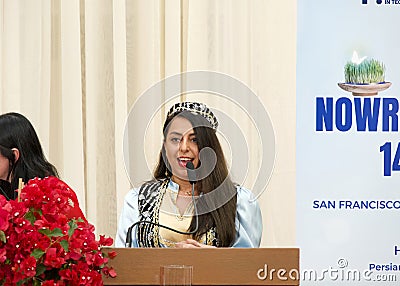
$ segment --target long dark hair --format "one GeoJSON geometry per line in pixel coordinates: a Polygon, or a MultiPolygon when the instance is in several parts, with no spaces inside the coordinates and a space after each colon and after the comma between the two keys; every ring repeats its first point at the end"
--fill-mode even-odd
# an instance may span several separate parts
{"type": "MultiPolygon", "coordinates": [[[[237,196],[236,195],[236,187],[229,177],[229,173],[224,155],[220,143],[216,134],[216,130],[212,129],[210,123],[201,115],[186,111],[184,111],[168,116],[163,126],[164,141],[168,133],[168,129],[172,120],[177,116],[185,118],[190,122],[196,135],[199,151],[206,147],[210,148],[214,151],[217,158],[215,167],[209,175],[197,182],[197,185],[199,193],[207,194],[214,190],[218,191],[218,195],[229,199],[226,203],[221,206],[214,207],[215,202],[212,200],[212,196],[202,196],[198,199],[197,204],[199,215],[199,224],[197,230],[193,236],[194,239],[200,239],[210,228],[215,227],[220,247],[228,247],[232,245],[236,236],[235,224],[237,196]]],[[[158,163],[154,172],[155,179],[163,179],[173,176],[166,164],[168,164],[165,154],[164,143],[160,153],[158,163]]],[[[196,231],[196,226],[195,217],[193,217],[188,231],[196,231]]],[[[204,161],[208,158],[200,158],[204,161]]]]}
{"type": "Polygon", "coordinates": [[[0,153],[9,160],[10,164],[8,179],[11,183],[12,190],[18,189],[18,181],[21,177],[26,184],[29,179],[36,177],[42,178],[48,176],[54,176],[58,177],[58,173],[56,169],[52,164],[48,162],[44,155],[39,139],[32,125],[28,119],[19,113],[7,113],[0,116],[0,153]],[[14,148],[18,149],[19,153],[19,157],[17,161],[12,150],[14,148]]]}

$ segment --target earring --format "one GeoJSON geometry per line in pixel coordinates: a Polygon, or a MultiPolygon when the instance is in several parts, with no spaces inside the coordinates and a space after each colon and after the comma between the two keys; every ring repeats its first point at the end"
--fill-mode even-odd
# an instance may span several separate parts
{"type": "Polygon", "coordinates": [[[169,160],[166,160],[164,161],[166,170],[165,171],[165,175],[168,179],[170,176],[171,173],[172,175],[171,167],[168,161],[169,160]]]}

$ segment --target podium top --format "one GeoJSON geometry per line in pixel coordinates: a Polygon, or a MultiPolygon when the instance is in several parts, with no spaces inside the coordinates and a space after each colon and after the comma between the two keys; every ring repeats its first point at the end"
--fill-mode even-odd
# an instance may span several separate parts
{"type": "Polygon", "coordinates": [[[193,285],[299,285],[299,248],[222,248],[208,249],[140,248],[115,248],[110,250],[115,250],[118,254],[116,258],[110,261],[110,266],[114,267],[118,276],[115,278],[104,278],[104,285],[160,285],[160,267],[163,265],[193,265],[193,285]]]}

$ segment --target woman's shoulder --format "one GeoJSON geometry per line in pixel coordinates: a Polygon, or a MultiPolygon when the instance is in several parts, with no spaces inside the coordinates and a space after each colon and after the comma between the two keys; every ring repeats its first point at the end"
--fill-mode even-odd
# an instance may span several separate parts
{"type": "Polygon", "coordinates": [[[256,201],[256,199],[253,193],[248,189],[240,185],[238,185],[236,186],[237,190],[237,194],[238,200],[240,199],[252,201],[256,201]]]}
{"type": "Polygon", "coordinates": [[[240,186],[237,186],[237,213],[235,222],[237,233],[237,237],[233,247],[259,247],[261,239],[262,231],[262,217],[260,208],[255,196],[250,190],[240,186]]]}
{"type": "Polygon", "coordinates": [[[140,196],[138,195],[144,192],[150,192],[154,190],[152,189],[157,189],[161,184],[167,180],[168,179],[155,179],[144,182],[140,186],[134,187],[129,191],[125,197],[126,200],[130,200],[140,196]]]}
{"type": "Polygon", "coordinates": [[[260,209],[257,199],[253,193],[248,189],[244,187],[238,185],[237,190],[237,209],[239,212],[242,211],[248,212],[250,210],[258,212],[260,209]]]}

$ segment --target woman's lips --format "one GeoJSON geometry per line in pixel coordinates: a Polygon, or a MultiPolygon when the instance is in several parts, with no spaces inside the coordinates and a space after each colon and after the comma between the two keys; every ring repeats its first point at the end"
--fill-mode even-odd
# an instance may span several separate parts
{"type": "Polygon", "coordinates": [[[186,164],[190,161],[193,161],[193,159],[191,158],[182,157],[177,159],[179,166],[184,167],[182,168],[186,168],[186,164]]]}

